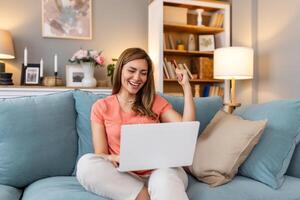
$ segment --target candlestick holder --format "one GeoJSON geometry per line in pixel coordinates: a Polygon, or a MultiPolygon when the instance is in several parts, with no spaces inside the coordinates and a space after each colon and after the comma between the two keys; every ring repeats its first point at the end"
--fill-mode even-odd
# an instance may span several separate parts
{"type": "Polygon", "coordinates": [[[57,86],[57,80],[58,72],[54,72],[55,82],[55,86],[57,86]]]}
{"type": "Polygon", "coordinates": [[[43,86],[43,81],[44,77],[40,77],[40,85],[43,86]]]}

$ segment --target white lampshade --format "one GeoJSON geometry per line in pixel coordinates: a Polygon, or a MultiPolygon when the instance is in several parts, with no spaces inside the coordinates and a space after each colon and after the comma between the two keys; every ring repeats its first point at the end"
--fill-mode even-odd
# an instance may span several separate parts
{"type": "Polygon", "coordinates": [[[12,38],[10,32],[4,30],[0,30],[0,59],[14,59],[15,57],[13,43],[12,38]]]}
{"type": "Polygon", "coordinates": [[[253,77],[253,59],[254,53],[252,48],[242,47],[227,47],[223,48],[215,49],[214,54],[214,78],[217,79],[252,79],[253,77]]]}

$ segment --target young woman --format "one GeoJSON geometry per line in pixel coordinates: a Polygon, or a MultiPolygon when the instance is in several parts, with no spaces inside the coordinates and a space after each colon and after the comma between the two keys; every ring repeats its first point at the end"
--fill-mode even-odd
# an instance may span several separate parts
{"type": "Polygon", "coordinates": [[[175,168],[137,171],[128,173],[120,172],[116,169],[119,161],[120,143],[120,129],[122,124],[151,123],[167,122],[190,121],[195,120],[195,107],[192,96],[191,88],[186,71],[176,69],[179,84],[182,86],[184,93],[184,111],[182,116],[173,109],[170,103],[155,93],[152,62],[146,52],[139,48],[128,48],[120,56],[116,65],[116,70],[114,76],[112,95],[98,101],[93,105],[91,113],[91,122],[94,150],[94,154],[86,154],[78,161],[77,170],[77,179],[83,186],[87,190],[108,198],[119,200],[146,200],[151,198],[153,200],[188,200],[185,190],[189,181],[185,172],[182,168],[175,168]]]}

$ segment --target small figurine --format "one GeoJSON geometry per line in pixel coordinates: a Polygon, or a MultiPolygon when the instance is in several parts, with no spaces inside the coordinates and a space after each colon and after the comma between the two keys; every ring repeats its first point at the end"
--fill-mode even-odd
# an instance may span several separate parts
{"type": "Polygon", "coordinates": [[[196,45],[195,38],[193,34],[190,34],[188,40],[188,51],[195,51],[196,49],[196,45]]]}

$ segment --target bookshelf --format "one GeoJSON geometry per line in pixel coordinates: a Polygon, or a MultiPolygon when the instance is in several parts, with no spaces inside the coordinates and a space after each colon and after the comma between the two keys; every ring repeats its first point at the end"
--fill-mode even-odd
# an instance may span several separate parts
{"type": "MultiPolygon", "coordinates": [[[[173,69],[176,63],[183,65],[191,72],[190,82],[193,88],[200,88],[200,97],[207,87],[217,88],[217,91],[224,87],[224,80],[213,80],[212,71],[212,62],[207,63],[207,59],[213,61],[214,50],[204,50],[199,43],[199,36],[213,36],[214,48],[230,46],[230,4],[225,2],[201,0],[154,0],[149,4],[148,11],[149,14],[148,19],[148,46],[149,54],[153,62],[155,70],[155,80],[156,88],[159,92],[176,94],[182,92],[181,87],[168,71],[173,69]],[[194,48],[190,48],[189,41],[191,37],[194,39],[194,48]],[[191,20],[195,12],[199,13],[195,16],[197,21],[195,25],[195,20],[191,20]],[[198,23],[198,15],[201,15],[201,25],[198,23]],[[202,74],[207,72],[207,77],[202,74]]],[[[224,94],[226,91],[222,91],[224,94]]]]}

